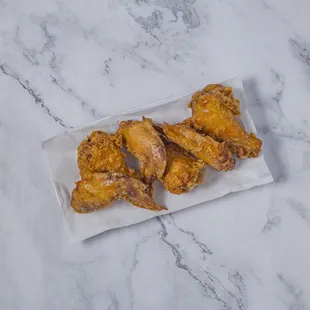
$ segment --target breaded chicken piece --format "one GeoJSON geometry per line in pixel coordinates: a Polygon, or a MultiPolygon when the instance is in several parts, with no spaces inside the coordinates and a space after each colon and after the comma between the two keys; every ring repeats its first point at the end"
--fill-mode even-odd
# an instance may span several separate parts
{"type": "Polygon", "coordinates": [[[90,173],[105,172],[117,172],[121,173],[130,174],[130,171],[125,162],[125,154],[121,151],[122,143],[122,139],[120,136],[113,134],[109,134],[102,131],[93,131],[89,137],[83,141],[78,148],[78,164],[80,171],[82,177],[90,173]]]}
{"type": "Polygon", "coordinates": [[[211,137],[202,135],[197,132],[189,126],[181,124],[169,125],[166,122],[163,126],[163,130],[165,134],[169,139],[178,144],[186,150],[215,169],[219,171],[222,170],[231,170],[234,168],[235,162],[230,151],[225,143],[221,143],[214,140],[211,137]]]}
{"type": "Polygon", "coordinates": [[[160,135],[161,139],[164,143],[166,149],[167,159],[167,163],[166,167],[165,172],[161,180],[163,184],[167,190],[174,194],[181,194],[189,192],[203,182],[204,177],[205,173],[205,168],[206,164],[192,154],[188,152],[180,146],[167,138],[164,133],[162,126],[157,124],[153,124],[153,126],[160,135]]]}
{"type": "Polygon", "coordinates": [[[162,178],[162,182],[165,188],[174,194],[181,194],[189,192],[203,182],[204,177],[205,173],[205,168],[206,164],[201,160],[197,159],[195,156],[188,152],[178,145],[171,141],[166,140],[165,144],[167,155],[167,164],[165,172],[162,178]]]}
{"type": "MultiPolygon", "coordinates": [[[[80,169],[80,174],[82,177],[90,173],[103,172],[118,172],[127,174],[136,178],[145,183],[145,177],[140,173],[128,167],[125,161],[126,156],[121,150],[123,138],[119,135],[106,133],[102,131],[94,131],[88,138],[81,143],[78,149],[78,165],[80,169]]],[[[153,187],[149,186],[150,197],[152,197],[153,187]]]]}
{"type": "Polygon", "coordinates": [[[143,184],[144,176],[132,169],[128,168],[125,161],[125,154],[121,151],[122,143],[122,137],[114,134],[108,134],[102,131],[94,131],[88,138],[81,143],[78,149],[78,163],[82,180],[76,183],[76,187],[72,193],[72,199],[71,206],[76,212],[83,213],[91,212],[108,205],[112,202],[119,199],[124,199],[142,208],[155,209],[161,208],[152,200],[152,187],[143,184]]]}
{"type": "Polygon", "coordinates": [[[74,210],[79,213],[89,213],[106,207],[116,200],[123,199],[140,208],[156,211],[166,210],[166,208],[160,206],[156,203],[153,200],[148,194],[148,187],[141,181],[133,177],[120,173],[93,173],[84,178],[76,183],[76,188],[73,190],[72,195],[71,205],[74,210]]]}
{"type": "Polygon", "coordinates": [[[144,118],[142,121],[136,121],[130,120],[121,122],[117,134],[121,135],[129,152],[139,160],[141,173],[145,176],[146,183],[153,184],[156,179],[161,179],[164,173],[167,161],[166,151],[164,145],[157,132],[152,125],[152,120],[144,118]]]}
{"type": "Polygon", "coordinates": [[[194,128],[199,131],[202,131],[219,141],[226,141],[229,148],[240,158],[257,157],[261,151],[262,141],[256,137],[253,133],[247,133],[240,123],[237,120],[235,116],[240,115],[239,105],[239,101],[233,98],[232,89],[218,84],[212,84],[207,86],[201,91],[194,94],[190,103],[189,106],[192,110],[192,123],[194,128]]]}

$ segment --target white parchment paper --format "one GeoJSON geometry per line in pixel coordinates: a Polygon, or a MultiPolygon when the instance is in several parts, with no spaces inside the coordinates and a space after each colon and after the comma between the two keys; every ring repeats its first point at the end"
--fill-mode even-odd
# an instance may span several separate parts
{"type": "MultiPolygon", "coordinates": [[[[122,120],[139,119],[143,116],[151,118],[156,122],[162,123],[164,121],[171,124],[183,120],[191,115],[190,110],[187,106],[192,94],[188,94],[175,98],[171,98],[145,106],[142,108],[115,116],[110,116],[79,128],[65,132],[42,142],[42,146],[47,158],[53,184],[69,236],[71,242],[81,241],[108,230],[130,225],[147,220],[156,216],[177,211],[224,196],[229,193],[240,191],[274,181],[262,154],[256,159],[237,160],[235,170],[227,172],[217,172],[211,168],[207,169],[204,183],[189,193],[181,195],[173,195],[159,185],[155,193],[155,200],[159,203],[168,207],[168,211],[155,212],[137,208],[124,201],[117,201],[107,208],[88,214],[79,214],[74,212],[70,205],[71,193],[75,185],[75,181],[80,179],[77,163],[77,149],[82,140],[94,130],[102,130],[108,132],[115,132],[122,120]]],[[[221,83],[233,87],[235,97],[240,99],[242,117],[240,118],[247,131],[257,133],[254,124],[246,108],[246,98],[242,82],[238,77],[221,83]]]]}

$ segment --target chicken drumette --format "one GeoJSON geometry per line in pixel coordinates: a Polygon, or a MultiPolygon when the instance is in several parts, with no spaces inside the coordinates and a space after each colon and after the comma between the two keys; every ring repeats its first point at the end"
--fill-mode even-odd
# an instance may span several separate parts
{"type": "Polygon", "coordinates": [[[194,128],[207,134],[219,141],[226,141],[230,149],[240,158],[255,157],[259,155],[261,149],[262,141],[256,137],[253,133],[248,134],[236,118],[236,116],[240,115],[239,105],[239,101],[234,99],[231,87],[225,87],[222,85],[216,84],[212,84],[207,86],[201,91],[194,94],[190,103],[189,106],[192,110],[192,116],[191,120],[194,128]]]}
{"type": "Polygon", "coordinates": [[[82,177],[90,173],[105,172],[117,172],[126,174],[130,174],[132,173],[125,163],[125,154],[121,151],[122,143],[122,139],[120,136],[113,134],[109,134],[105,132],[101,131],[94,131],[82,142],[78,148],[78,164],[80,171],[82,177]]]}

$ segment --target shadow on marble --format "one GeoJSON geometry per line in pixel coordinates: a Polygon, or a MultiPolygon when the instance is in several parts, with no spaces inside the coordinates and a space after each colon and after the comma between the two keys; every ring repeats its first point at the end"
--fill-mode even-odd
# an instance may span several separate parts
{"type": "Polygon", "coordinates": [[[265,134],[264,130],[260,130],[260,128],[267,128],[271,125],[268,123],[267,110],[265,105],[261,104],[258,99],[261,98],[258,90],[256,78],[249,78],[244,80],[244,89],[249,101],[248,108],[256,126],[258,131],[258,135],[263,141],[263,151],[264,157],[274,179],[276,181],[283,177],[282,169],[284,165],[281,161],[279,153],[280,152],[279,141],[272,135],[265,134]],[[259,104],[260,108],[258,110],[257,105],[259,104]],[[259,129],[257,125],[257,124],[259,124],[259,129]],[[255,105],[255,109],[253,108],[255,105]]]}

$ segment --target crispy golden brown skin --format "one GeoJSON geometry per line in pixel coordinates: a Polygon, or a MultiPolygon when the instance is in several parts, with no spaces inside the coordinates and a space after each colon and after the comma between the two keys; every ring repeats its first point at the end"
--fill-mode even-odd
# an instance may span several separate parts
{"type": "Polygon", "coordinates": [[[169,125],[166,122],[163,126],[164,133],[169,139],[183,147],[184,149],[193,154],[198,158],[211,166],[218,171],[223,170],[231,170],[234,168],[235,162],[230,151],[226,145],[226,143],[221,143],[214,140],[208,136],[204,136],[200,134],[190,127],[186,125],[181,124],[169,125]]]}
{"type": "Polygon", "coordinates": [[[74,210],[79,213],[89,213],[98,210],[107,206],[116,200],[123,199],[138,207],[154,211],[166,210],[166,208],[160,206],[156,203],[153,200],[148,194],[148,187],[141,181],[133,177],[120,173],[94,173],[89,175],[76,183],[76,188],[73,190],[72,195],[71,205],[74,210]]]}
{"type": "MultiPolygon", "coordinates": [[[[102,131],[93,131],[89,137],[81,143],[78,149],[78,165],[80,169],[80,175],[83,177],[91,173],[104,172],[118,172],[127,174],[136,178],[145,183],[145,178],[143,174],[128,167],[125,161],[126,156],[121,150],[123,138],[119,135],[106,133],[102,131]]],[[[153,197],[153,186],[149,185],[150,196],[153,197]]]]}
{"type": "Polygon", "coordinates": [[[131,173],[125,162],[125,154],[121,151],[122,143],[122,139],[120,136],[113,134],[109,134],[102,131],[93,131],[90,136],[82,142],[78,148],[78,164],[80,171],[82,177],[90,173],[105,172],[118,172],[127,174],[131,173]]]}
{"type": "Polygon", "coordinates": [[[171,141],[165,140],[165,144],[167,155],[167,164],[165,172],[162,178],[162,182],[165,187],[169,191],[174,194],[181,194],[186,193],[196,187],[203,182],[204,177],[205,173],[205,168],[206,164],[176,144],[171,141]]]}
{"type": "Polygon", "coordinates": [[[123,137],[128,150],[131,153],[139,160],[140,164],[141,173],[145,176],[146,182],[152,184],[157,179],[161,179],[165,170],[167,159],[165,147],[157,132],[153,127],[150,119],[143,118],[143,121],[133,121],[133,120],[121,122],[120,127],[117,133],[123,137]]]}
{"type": "Polygon", "coordinates": [[[165,146],[167,155],[167,163],[165,171],[161,181],[167,190],[174,194],[182,194],[188,192],[196,187],[203,182],[205,174],[205,168],[206,164],[201,160],[200,160],[177,144],[167,138],[164,133],[162,125],[154,124],[153,122],[153,126],[159,134],[165,146]]]}
{"type": "Polygon", "coordinates": [[[124,199],[142,208],[158,210],[160,207],[151,199],[152,195],[153,187],[144,185],[144,176],[140,173],[128,168],[125,162],[125,154],[121,151],[122,143],[122,137],[114,134],[108,134],[102,131],[94,131],[88,138],[81,143],[78,149],[78,163],[82,180],[76,183],[76,187],[73,191],[71,205],[76,212],[85,213],[95,211],[108,205],[112,202],[119,199],[124,199]]]}
{"type": "Polygon", "coordinates": [[[193,95],[189,106],[192,110],[192,122],[195,129],[206,133],[218,141],[226,141],[230,149],[240,158],[257,157],[261,150],[262,141],[256,137],[253,133],[248,134],[244,129],[240,123],[236,120],[235,116],[240,114],[239,105],[239,101],[233,98],[232,89],[218,84],[211,84],[193,95]]]}

